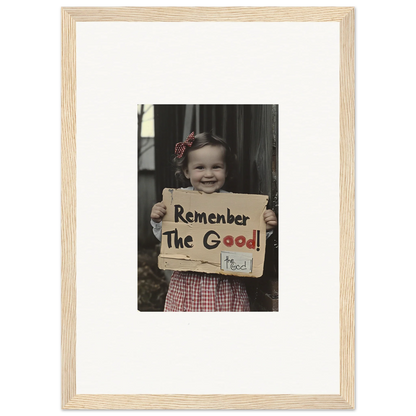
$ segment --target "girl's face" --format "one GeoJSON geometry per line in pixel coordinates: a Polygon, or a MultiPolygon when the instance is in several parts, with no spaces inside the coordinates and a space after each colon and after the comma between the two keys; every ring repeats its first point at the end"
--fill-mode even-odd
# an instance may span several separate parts
{"type": "Polygon", "coordinates": [[[208,145],[198,149],[189,151],[188,158],[188,166],[184,171],[185,177],[189,179],[194,189],[205,193],[210,194],[220,190],[224,184],[227,174],[225,160],[225,148],[221,146],[214,146],[208,145]]]}

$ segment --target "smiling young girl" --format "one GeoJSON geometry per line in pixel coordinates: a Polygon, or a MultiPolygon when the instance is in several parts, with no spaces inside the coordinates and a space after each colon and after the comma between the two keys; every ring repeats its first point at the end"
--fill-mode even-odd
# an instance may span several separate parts
{"type": "MultiPolygon", "coordinates": [[[[184,311],[188,312],[205,311],[250,311],[249,300],[245,286],[241,278],[216,274],[210,274],[188,271],[175,271],[172,275],[165,303],[164,311],[184,311]]],[[[183,183],[189,180],[191,186],[184,189],[195,190],[209,194],[217,192],[227,192],[222,189],[233,168],[235,157],[227,143],[221,138],[211,133],[201,133],[196,136],[192,132],[185,141],[175,145],[175,160],[177,167],[176,174],[183,183]]],[[[155,236],[161,240],[162,219],[166,213],[166,207],[163,202],[159,202],[153,206],[151,213],[151,222],[155,236]]],[[[271,210],[266,210],[264,216],[267,231],[277,226],[277,219],[275,213],[271,210]]]]}

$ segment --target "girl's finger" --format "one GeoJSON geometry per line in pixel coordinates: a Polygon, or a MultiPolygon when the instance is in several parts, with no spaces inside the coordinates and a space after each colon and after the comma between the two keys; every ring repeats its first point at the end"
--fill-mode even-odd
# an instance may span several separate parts
{"type": "Polygon", "coordinates": [[[275,212],[271,212],[269,213],[265,213],[264,217],[265,219],[266,220],[271,219],[275,219],[276,217],[274,213],[275,212]]]}

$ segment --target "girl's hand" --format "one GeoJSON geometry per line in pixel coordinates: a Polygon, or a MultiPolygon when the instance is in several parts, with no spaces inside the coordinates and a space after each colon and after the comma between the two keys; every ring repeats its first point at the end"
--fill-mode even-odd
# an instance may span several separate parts
{"type": "Polygon", "coordinates": [[[277,218],[273,210],[268,209],[268,210],[265,211],[264,216],[264,220],[266,224],[266,229],[267,231],[271,230],[277,226],[277,218]]]}
{"type": "Polygon", "coordinates": [[[152,208],[151,214],[151,218],[154,222],[159,223],[161,222],[166,213],[166,207],[164,203],[162,202],[157,202],[152,208]]]}

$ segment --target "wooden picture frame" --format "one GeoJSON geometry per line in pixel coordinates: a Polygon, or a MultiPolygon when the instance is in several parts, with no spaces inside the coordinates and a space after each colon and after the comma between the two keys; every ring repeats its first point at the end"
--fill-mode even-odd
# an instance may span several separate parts
{"type": "Polygon", "coordinates": [[[87,8],[62,8],[62,195],[62,375],[62,408],[67,409],[352,409],[355,405],[355,386],[354,323],[355,225],[354,142],[355,138],[354,123],[355,90],[354,67],[354,7],[307,7],[303,8],[267,7],[181,8],[177,7],[163,8],[87,8]],[[339,192],[340,238],[339,251],[340,255],[339,274],[340,291],[339,295],[340,363],[340,395],[250,394],[165,395],[141,394],[134,395],[92,394],[77,394],[76,383],[76,222],[76,206],[77,202],[76,183],[76,98],[77,94],[76,77],[76,22],[107,22],[182,22],[186,21],[253,22],[340,22],[340,173],[339,192]]]}

